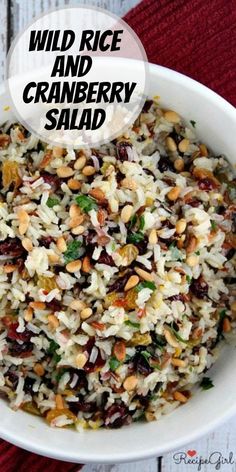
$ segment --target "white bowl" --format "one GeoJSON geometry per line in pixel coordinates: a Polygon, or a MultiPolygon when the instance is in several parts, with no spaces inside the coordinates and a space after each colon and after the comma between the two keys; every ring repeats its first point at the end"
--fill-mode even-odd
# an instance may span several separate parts
{"type": "MultiPolygon", "coordinates": [[[[1,400],[1,410],[0,435],[3,439],[30,451],[43,455],[67,461],[86,463],[115,463],[143,459],[153,456],[157,456],[171,450],[179,448],[183,445],[200,437],[231,417],[236,411],[236,349],[232,346],[225,346],[218,360],[209,373],[216,387],[208,391],[197,390],[190,401],[170,414],[162,417],[159,421],[150,423],[136,424],[117,430],[107,430],[87,431],[80,433],[70,429],[51,429],[40,417],[32,416],[22,411],[12,412],[5,401],[1,400]]],[[[209,89],[185,76],[165,68],[150,64],[150,96],[159,95],[161,104],[166,107],[177,111],[187,120],[196,120],[196,131],[199,137],[213,149],[217,154],[224,153],[232,163],[236,161],[236,111],[230,104],[209,89]]],[[[9,103],[9,97],[3,91],[0,95],[0,123],[11,117],[11,110],[3,110],[9,103]]]]}

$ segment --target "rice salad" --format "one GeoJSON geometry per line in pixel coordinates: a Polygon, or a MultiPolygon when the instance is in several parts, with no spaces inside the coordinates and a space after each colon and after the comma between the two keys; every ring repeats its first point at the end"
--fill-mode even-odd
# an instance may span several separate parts
{"type": "Polygon", "coordinates": [[[232,168],[223,155],[215,155],[194,135],[198,125],[193,121],[187,126],[176,111],[161,109],[156,100],[148,100],[136,122],[123,136],[97,149],[68,150],[43,144],[16,122],[2,125],[0,137],[1,184],[0,207],[0,393],[14,410],[20,409],[44,417],[52,427],[74,426],[78,430],[103,427],[117,428],[135,421],[157,419],[190,399],[193,386],[199,383],[216,358],[219,341],[234,330],[236,313],[235,291],[236,207],[235,177],[232,168]]]}

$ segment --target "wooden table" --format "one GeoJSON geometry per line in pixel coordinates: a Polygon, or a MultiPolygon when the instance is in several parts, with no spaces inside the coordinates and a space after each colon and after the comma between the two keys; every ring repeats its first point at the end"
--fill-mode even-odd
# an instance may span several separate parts
{"type": "MultiPolygon", "coordinates": [[[[33,17],[56,7],[71,4],[81,3],[95,5],[109,10],[122,17],[127,11],[138,3],[137,0],[85,0],[80,2],[76,0],[0,0],[0,81],[4,80],[5,76],[6,52],[8,50],[12,40],[16,35],[20,31],[31,21],[33,17]]],[[[197,471],[197,465],[174,464],[173,453],[169,453],[162,457],[128,464],[116,465],[86,465],[83,471],[86,472],[187,472],[193,472],[197,471]]],[[[223,426],[207,436],[180,449],[183,451],[197,451],[196,455],[206,458],[215,451],[221,452],[223,457],[227,457],[231,450],[236,456],[236,417],[223,426]]],[[[226,464],[221,466],[220,471],[231,472],[236,471],[236,464],[226,464]]],[[[201,471],[211,471],[215,470],[215,465],[203,465],[201,471]]]]}

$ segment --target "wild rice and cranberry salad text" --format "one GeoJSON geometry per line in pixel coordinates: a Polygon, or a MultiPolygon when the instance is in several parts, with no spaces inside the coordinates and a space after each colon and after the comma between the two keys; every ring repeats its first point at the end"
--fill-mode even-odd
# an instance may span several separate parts
{"type": "MultiPolygon", "coordinates": [[[[147,101],[141,114],[131,129],[119,139],[98,149],[68,150],[43,144],[18,124],[3,126],[0,136],[1,183],[0,202],[0,393],[8,398],[11,407],[44,416],[50,425],[59,427],[74,424],[77,429],[106,427],[115,428],[143,419],[154,420],[190,399],[192,386],[203,379],[204,374],[214,361],[218,341],[233,329],[236,315],[235,288],[235,214],[236,183],[231,167],[222,155],[213,156],[207,146],[196,139],[193,120],[187,128],[177,112],[162,110],[154,101],[147,101]]],[[[213,385],[206,376],[201,384],[207,389],[213,385]]]]}

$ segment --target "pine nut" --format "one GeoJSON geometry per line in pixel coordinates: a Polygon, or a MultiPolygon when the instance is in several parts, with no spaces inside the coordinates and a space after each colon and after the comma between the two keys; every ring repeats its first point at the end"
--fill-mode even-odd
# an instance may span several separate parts
{"type": "Polygon", "coordinates": [[[167,137],[166,140],[166,145],[169,151],[174,152],[177,150],[177,146],[173,138],[171,137],[167,137]]]}
{"type": "Polygon", "coordinates": [[[181,189],[179,186],[176,186],[172,188],[167,194],[167,196],[170,201],[174,201],[178,199],[179,195],[180,195],[181,189]]]}
{"type": "Polygon", "coordinates": [[[101,188],[95,187],[97,188],[94,188],[89,191],[89,195],[90,195],[94,198],[99,201],[99,200],[103,200],[105,199],[105,195],[101,188]]]}
{"type": "Polygon", "coordinates": [[[185,138],[182,140],[181,140],[178,146],[179,151],[183,153],[184,153],[188,150],[189,146],[189,139],[185,138]]]}
{"type": "Polygon", "coordinates": [[[230,307],[232,311],[232,312],[236,312],[236,301],[234,301],[231,305],[231,307],[230,307]]]}
{"type": "Polygon", "coordinates": [[[64,409],[65,408],[64,403],[64,401],[62,395],[58,394],[56,394],[55,398],[56,408],[60,410],[64,409]]]}
{"type": "Polygon", "coordinates": [[[21,235],[25,234],[28,228],[30,220],[30,218],[28,214],[24,209],[20,209],[17,214],[19,221],[19,234],[21,235]]]}
{"type": "Polygon", "coordinates": [[[52,153],[53,157],[56,158],[62,157],[64,152],[64,149],[60,147],[55,146],[54,148],[53,146],[52,153]]]}
{"type": "Polygon", "coordinates": [[[58,168],[56,172],[57,172],[58,177],[62,178],[66,178],[70,177],[74,174],[74,170],[71,168],[67,166],[62,166],[58,168]]]}
{"type": "Polygon", "coordinates": [[[164,331],[164,335],[166,339],[166,340],[171,346],[175,348],[179,348],[180,346],[177,340],[176,339],[168,329],[165,329],[164,331]]]}
{"type": "Polygon", "coordinates": [[[231,331],[232,329],[232,327],[230,321],[226,316],[223,321],[223,332],[227,333],[231,331]]]}
{"type": "Polygon", "coordinates": [[[33,245],[30,239],[28,238],[23,238],[23,240],[21,242],[22,245],[27,252],[28,252],[32,251],[33,247],[33,245]]]}
{"type": "Polygon", "coordinates": [[[186,253],[189,254],[195,251],[195,250],[197,246],[197,241],[196,237],[192,235],[190,238],[190,239],[186,248],[186,253]]]}
{"type": "Polygon", "coordinates": [[[153,274],[146,271],[138,267],[134,267],[136,268],[134,269],[137,274],[143,279],[147,281],[153,281],[154,279],[153,274]]]}
{"type": "Polygon", "coordinates": [[[178,234],[182,234],[185,230],[187,226],[187,223],[185,219],[181,219],[177,221],[176,226],[176,233],[178,234]]]}
{"type": "Polygon", "coordinates": [[[81,182],[75,179],[71,178],[70,178],[67,183],[68,187],[72,190],[79,190],[81,187],[81,182]]]}
{"type": "Polygon", "coordinates": [[[86,304],[83,301],[79,300],[73,300],[70,304],[70,308],[76,311],[80,311],[86,308],[86,304]]]}
{"type": "Polygon", "coordinates": [[[101,227],[102,226],[103,226],[105,222],[106,215],[103,209],[99,208],[97,214],[97,219],[101,227]]]}
{"type": "Polygon", "coordinates": [[[186,367],[186,361],[182,360],[178,358],[172,358],[171,362],[173,366],[178,367],[186,367]]]}
{"type": "Polygon", "coordinates": [[[132,376],[127,377],[123,383],[123,386],[126,391],[133,391],[137,385],[138,381],[138,378],[134,375],[130,375],[132,376]]]}
{"type": "Polygon", "coordinates": [[[92,267],[90,262],[90,258],[87,256],[85,256],[82,263],[82,271],[86,273],[89,273],[92,267]]]}
{"type": "Polygon", "coordinates": [[[76,216],[70,219],[69,223],[69,227],[72,228],[74,228],[82,224],[84,220],[84,215],[80,215],[76,216]]]}
{"type": "Polygon", "coordinates": [[[132,275],[128,280],[124,288],[124,291],[130,290],[132,288],[136,286],[139,282],[139,277],[136,275],[132,275]]]}
{"type": "Polygon", "coordinates": [[[132,215],[133,210],[133,206],[131,205],[125,205],[122,210],[121,213],[121,218],[122,222],[127,223],[130,219],[132,215]]]}
{"type": "Polygon", "coordinates": [[[60,256],[54,252],[52,251],[48,254],[48,258],[51,263],[55,263],[59,262],[60,258],[60,256]]]}
{"type": "Polygon", "coordinates": [[[80,225],[76,226],[75,228],[73,228],[71,232],[72,232],[72,234],[76,235],[80,235],[84,233],[85,229],[86,228],[82,225],[80,225]]]}
{"type": "Polygon", "coordinates": [[[145,411],[145,417],[148,422],[155,421],[156,419],[154,413],[149,411],[145,411]]]}
{"type": "Polygon", "coordinates": [[[123,362],[125,362],[124,361],[126,357],[126,346],[124,342],[125,341],[117,341],[114,346],[113,352],[118,361],[123,362]]]}
{"type": "Polygon", "coordinates": [[[36,363],[33,368],[33,369],[37,376],[38,375],[40,377],[42,377],[44,375],[45,371],[45,370],[42,364],[38,363],[36,363]]]}
{"type": "Polygon", "coordinates": [[[184,168],[185,164],[183,159],[179,158],[174,161],[174,166],[177,171],[182,172],[184,168]]]}
{"type": "Polygon", "coordinates": [[[164,112],[164,118],[168,121],[172,123],[179,123],[181,118],[180,117],[175,111],[169,110],[164,112]]]}
{"type": "Polygon", "coordinates": [[[201,156],[205,157],[208,157],[208,152],[207,148],[205,144],[200,144],[199,147],[201,155],[201,156]]]}
{"type": "Polygon", "coordinates": [[[124,189],[125,188],[132,190],[137,190],[138,186],[136,182],[132,179],[127,177],[125,178],[121,181],[121,185],[124,189]]]}
{"type": "Polygon", "coordinates": [[[43,302],[37,301],[33,302],[31,302],[29,303],[29,307],[30,307],[34,310],[45,310],[46,306],[47,305],[43,302]]]}
{"type": "Polygon", "coordinates": [[[50,326],[52,329],[56,329],[59,325],[59,321],[55,315],[49,315],[48,318],[48,322],[50,326]]]}
{"type": "Polygon", "coordinates": [[[25,310],[24,311],[24,318],[26,322],[30,322],[32,320],[33,316],[33,309],[30,307],[29,307],[25,310]]]}
{"type": "Polygon", "coordinates": [[[149,235],[149,243],[153,245],[157,244],[158,239],[156,230],[154,229],[152,229],[149,235]]]}
{"type": "Polygon", "coordinates": [[[175,400],[180,402],[181,403],[186,403],[188,400],[186,396],[185,398],[185,395],[180,392],[176,391],[173,394],[173,396],[175,400]]]}
{"type": "Polygon", "coordinates": [[[66,270],[70,273],[75,273],[81,269],[81,260],[75,260],[71,262],[69,262],[66,266],[66,270]]]}
{"type": "Polygon", "coordinates": [[[4,273],[9,274],[13,272],[17,269],[17,265],[13,264],[6,264],[6,266],[5,264],[3,268],[4,272],[4,273]]]}
{"type": "Polygon", "coordinates": [[[186,260],[187,265],[189,265],[189,267],[195,267],[199,262],[199,258],[198,256],[193,254],[193,255],[188,256],[186,260]]]}
{"type": "Polygon", "coordinates": [[[82,369],[85,365],[87,361],[87,356],[83,353],[79,353],[76,357],[76,364],[79,369],[82,369]]]}
{"type": "Polygon", "coordinates": [[[69,216],[72,218],[79,216],[81,216],[81,210],[79,206],[76,204],[74,203],[70,206],[69,211],[69,216]]]}
{"type": "Polygon", "coordinates": [[[67,248],[67,245],[65,240],[62,236],[58,238],[56,242],[57,249],[62,253],[66,252],[67,248]]]}
{"type": "Polygon", "coordinates": [[[93,313],[92,309],[90,308],[86,308],[82,309],[82,310],[80,314],[81,319],[84,320],[90,317],[93,313]]]}
{"type": "Polygon", "coordinates": [[[82,171],[82,174],[85,176],[90,176],[94,175],[96,171],[95,167],[91,166],[87,165],[89,166],[85,166],[82,171]]]}
{"type": "Polygon", "coordinates": [[[79,157],[77,160],[76,160],[74,164],[74,168],[75,170],[79,170],[83,169],[84,165],[85,167],[86,161],[86,157],[84,156],[79,157]]]}

